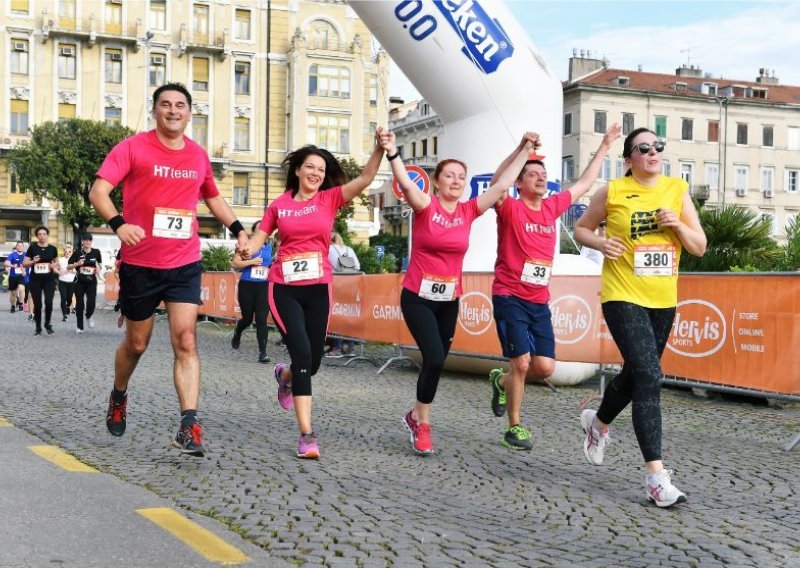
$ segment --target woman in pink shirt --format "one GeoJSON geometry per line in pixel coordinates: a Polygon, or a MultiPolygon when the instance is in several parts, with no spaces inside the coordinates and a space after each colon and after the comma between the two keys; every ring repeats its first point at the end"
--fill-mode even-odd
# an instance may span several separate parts
{"type": "Polygon", "coordinates": [[[332,289],[332,269],[328,256],[333,225],[338,209],[344,206],[373,182],[382,158],[382,140],[386,135],[383,128],[377,128],[374,149],[361,174],[348,182],[340,164],[330,152],[311,145],[305,146],[287,155],[283,163],[287,176],[287,191],[269,205],[257,230],[252,235],[248,249],[241,252],[243,258],[260,249],[269,235],[277,230],[281,244],[268,275],[268,294],[270,310],[290,355],[291,365],[277,364],[274,373],[278,386],[278,401],[285,410],[294,408],[300,432],[297,454],[300,458],[318,458],[320,454],[316,435],[311,426],[312,404],[311,378],[318,371],[322,357],[329,318],[332,289]]]}
{"type": "Polygon", "coordinates": [[[467,180],[467,166],[459,160],[447,159],[438,163],[433,175],[434,198],[422,192],[410,179],[396,149],[394,133],[389,132],[384,145],[393,172],[414,215],[411,257],[403,283],[401,306],[405,321],[421,352],[423,362],[417,384],[415,406],[403,417],[403,423],[409,432],[412,448],[418,455],[429,455],[434,452],[430,436],[429,410],[435,395],[442,369],[453,339],[458,314],[463,260],[468,248],[471,224],[507,192],[531,152],[538,144],[538,134],[526,133],[517,147],[515,159],[511,160],[495,183],[479,196],[467,201],[461,201],[467,180]]]}

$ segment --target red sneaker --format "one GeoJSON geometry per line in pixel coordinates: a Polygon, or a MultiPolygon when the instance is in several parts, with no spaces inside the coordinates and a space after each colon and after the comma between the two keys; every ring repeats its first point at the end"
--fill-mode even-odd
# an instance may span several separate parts
{"type": "Polygon", "coordinates": [[[410,410],[403,418],[403,423],[409,433],[409,440],[415,453],[423,456],[433,454],[434,452],[430,436],[430,424],[421,424],[414,419],[410,410]]]}

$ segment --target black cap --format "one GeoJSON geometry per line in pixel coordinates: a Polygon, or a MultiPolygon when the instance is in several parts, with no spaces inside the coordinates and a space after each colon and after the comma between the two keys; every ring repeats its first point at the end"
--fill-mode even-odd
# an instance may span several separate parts
{"type": "Polygon", "coordinates": [[[87,233],[83,233],[81,237],[81,240],[89,240],[89,241],[93,240],[93,236],[91,233],[85,232],[87,233]]]}

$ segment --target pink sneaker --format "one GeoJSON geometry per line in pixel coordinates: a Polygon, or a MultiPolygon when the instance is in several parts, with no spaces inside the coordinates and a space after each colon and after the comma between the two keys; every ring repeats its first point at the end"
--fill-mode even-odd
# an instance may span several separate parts
{"type": "Polygon", "coordinates": [[[414,419],[410,410],[403,418],[403,423],[410,435],[409,440],[415,453],[423,456],[433,454],[434,452],[430,436],[430,424],[421,424],[414,419]]]}
{"type": "Polygon", "coordinates": [[[317,435],[312,432],[308,434],[301,434],[298,441],[297,457],[307,459],[317,459],[320,455],[317,439],[317,435]]]}
{"type": "Polygon", "coordinates": [[[278,401],[281,407],[286,410],[292,410],[294,407],[293,398],[290,386],[285,383],[281,377],[282,373],[288,366],[284,364],[278,364],[275,366],[274,373],[275,379],[278,384],[278,393],[277,395],[278,401]]]}

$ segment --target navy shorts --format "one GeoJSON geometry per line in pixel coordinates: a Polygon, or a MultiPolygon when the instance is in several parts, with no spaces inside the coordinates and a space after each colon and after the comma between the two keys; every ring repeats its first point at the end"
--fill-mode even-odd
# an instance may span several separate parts
{"type": "Polygon", "coordinates": [[[529,353],[533,356],[540,356],[555,359],[555,343],[551,317],[551,312],[548,304],[533,303],[511,296],[502,296],[494,295],[492,299],[495,319],[499,340],[502,347],[504,357],[513,358],[529,353]]]}
{"type": "Polygon", "coordinates": [[[13,291],[17,289],[20,285],[24,286],[25,284],[24,279],[24,275],[21,274],[17,275],[15,274],[8,277],[8,290],[13,291]]]}
{"type": "Polygon", "coordinates": [[[172,269],[158,269],[121,263],[119,271],[120,288],[119,299],[122,315],[133,321],[143,321],[153,316],[161,302],[201,304],[201,267],[199,261],[172,269]]]}

